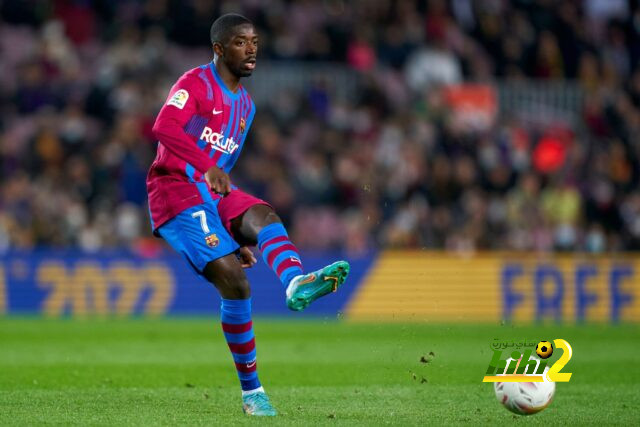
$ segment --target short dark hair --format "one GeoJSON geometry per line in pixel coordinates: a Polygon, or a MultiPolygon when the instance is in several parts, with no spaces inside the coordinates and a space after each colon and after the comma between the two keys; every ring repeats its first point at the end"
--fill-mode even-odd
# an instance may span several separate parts
{"type": "Polygon", "coordinates": [[[215,20],[211,27],[210,32],[211,43],[224,43],[232,36],[231,32],[234,27],[245,24],[254,25],[248,18],[238,14],[230,13],[221,16],[215,20]]]}

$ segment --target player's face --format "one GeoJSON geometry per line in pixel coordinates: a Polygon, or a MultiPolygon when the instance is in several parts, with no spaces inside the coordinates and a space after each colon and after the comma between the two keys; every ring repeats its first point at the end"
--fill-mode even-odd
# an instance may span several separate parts
{"type": "Polygon", "coordinates": [[[252,25],[247,24],[237,26],[234,30],[234,34],[229,41],[224,47],[224,54],[223,59],[229,70],[238,77],[247,77],[251,75],[256,65],[256,58],[258,47],[258,38],[252,25]]]}

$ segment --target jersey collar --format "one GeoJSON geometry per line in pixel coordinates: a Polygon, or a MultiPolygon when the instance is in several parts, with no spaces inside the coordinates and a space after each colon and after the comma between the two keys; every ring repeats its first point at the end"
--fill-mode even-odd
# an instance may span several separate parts
{"type": "Polygon", "coordinates": [[[214,63],[211,61],[209,65],[213,76],[221,89],[231,98],[235,100],[239,98],[241,94],[242,90],[242,85],[238,85],[238,90],[234,93],[228,88],[218,73],[214,63]]]}

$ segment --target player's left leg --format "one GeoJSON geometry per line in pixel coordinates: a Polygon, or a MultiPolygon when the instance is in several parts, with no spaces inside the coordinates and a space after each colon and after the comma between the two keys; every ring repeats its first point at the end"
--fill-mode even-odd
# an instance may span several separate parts
{"type": "Polygon", "coordinates": [[[323,296],[336,291],[345,281],[350,269],[349,264],[345,261],[338,261],[323,268],[307,274],[303,273],[301,258],[296,247],[290,241],[286,230],[277,214],[270,206],[263,204],[253,204],[242,214],[231,220],[231,229],[234,235],[239,237],[249,244],[258,246],[262,253],[264,260],[278,276],[286,289],[287,304],[290,309],[300,311],[306,308],[310,303],[323,296]]]}
{"type": "Polygon", "coordinates": [[[288,234],[279,217],[270,206],[263,204],[255,204],[248,207],[245,212],[231,221],[232,232],[243,241],[252,246],[258,246],[265,262],[276,274],[285,288],[287,287],[293,278],[303,274],[302,262],[298,250],[290,240],[288,234]]]}

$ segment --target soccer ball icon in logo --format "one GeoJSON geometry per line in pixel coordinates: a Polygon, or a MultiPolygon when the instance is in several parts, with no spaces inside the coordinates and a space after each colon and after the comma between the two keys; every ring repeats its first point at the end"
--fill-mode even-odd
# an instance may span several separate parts
{"type": "Polygon", "coordinates": [[[545,359],[549,358],[552,355],[553,351],[553,347],[551,343],[547,341],[540,341],[536,346],[536,353],[540,358],[545,359]]]}

